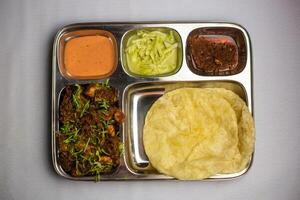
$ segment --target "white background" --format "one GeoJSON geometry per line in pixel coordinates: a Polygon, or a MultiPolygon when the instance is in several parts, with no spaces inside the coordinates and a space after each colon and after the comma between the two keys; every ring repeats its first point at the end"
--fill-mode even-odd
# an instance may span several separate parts
{"type": "Polygon", "coordinates": [[[18,1],[0,0],[0,192],[0,200],[67,199],[170,199],[174,200],[191,199],[256,199],[300,200],[300,76],[300,0],[272,1],[216,1],[212,0],[144,1],[139,0],[117,1],[86,0],[68,1],[56,0],[18,1]],[[100,21],[154,21],[186,21],[190,20],[205,21],[223,21],[239,23],[247,29],[252,41],[254,77],[254,105],[257,134],[256,153],[253,165],[248,174],[235,180],[218,182],[144,181],[124,182],[75,182],[64,179],[55,174],[50,160],[50,94],[51,50],[54,34],[64,25],[77,22],[100,21]]]}

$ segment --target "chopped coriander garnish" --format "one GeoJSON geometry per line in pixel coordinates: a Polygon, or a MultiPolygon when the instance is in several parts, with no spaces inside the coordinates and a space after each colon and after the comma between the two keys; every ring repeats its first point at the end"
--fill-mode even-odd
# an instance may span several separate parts
{"type": "Polygon", "coordinates": [[[83,107],[83,108],[81,112],[80,117],[82,117],[86,111],[87,111],[89,107],[89,102],[91,101],[88,100],[83,107]]]}
{"type": "Polygon", "coordinates": [[[80,85],[79,84],[75,84],[76,90],[74,94],[72,96],[73,102],[75,105],[77,111],[79,108],[81,108],[81,102],[80,98],[82,91],[82,89],[80,85]]]}
{"type": "Polygon", "coordinates": [[[90,138],[89,138],[86,144],[83,152],[85,152],[87,148],[90,141],[90,138]]]}
{"type": "Polygon", "coordinates": [[[104,109],[106,112],[109,108],[109,101],[105,99],[101,99],[101,101],[99,101],[99,105],[100,109],[104,109]]]}
{"type": "Polygon", "coordinates": [[[106,79],[102,84],[103,87],[110,88],[109,83],[109,79],[106,79]]]}

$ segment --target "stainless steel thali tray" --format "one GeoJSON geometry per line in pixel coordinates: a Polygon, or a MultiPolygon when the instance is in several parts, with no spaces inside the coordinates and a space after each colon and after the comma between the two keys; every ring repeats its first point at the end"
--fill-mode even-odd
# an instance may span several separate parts
{"type": "MultiPolygon", "coordinates": [[[[245,29],[238,25],[229,23],[199,23],[191,22],[169,23],[162,23],[158,22],[152,23],[147,22],[145,23],[140,22],[138,23],[89,23],[75,24],[66,26],[59,31],[55,38],[53,47],[52,80],[52,115],[51,113],[52,155],[53,165],[56,172],[63,177],[74,180],[95,180],[94,176],[86,177],[73,177],[64,172],[58,161],[58,148],[56,134],[59,130],[59,101],[60,95],[65,86],[77,83],[82,84],[100,82],[104,79],[86,80],[82,79],[78,80],[70,79],[62,75],[60,68],[59,54],[62,47],[62,41],[66,36],[74,33],[80,35],[82,30],[104,30],[110,32],[115,37],[118,57],[116,71],[108,77],[112,86],[118,89],[120,106],[126,117],[120,134],[123,141],[125,150],[124,154],[121,158],[120,165],[116,171],[111,174],[101,176],[101,180],[142,180],[165,179],[172,179],[174,178],[160,174],[154,169],[149,164],[148,160],[143,148],[142,139],[142,132],[144,121],[147,111],[155,100],[167,91],[185,86],[192,87],[221,87],[231,90],[236,93],[247,103],[249,110],[253,113],[252,69],[250,39],[248,34],[245,29]],[[177,32],[182,42],[182,64],[176,73],[163,77],[140,77],[129,74],[122,58],[122,46],[127,34],[130,34],[130,31],[142,28],[171,28],[177,32]],[[230,30],[237,30],[233,34],[238,34],[243,41],[237,41],[238,48],[241,48],[245,54],[243,57],[244,66],[240,72],[234,75],[214,76],[206,76],[195,74],[188,66],[186,52],[186,42],[191,30],[202,28],[205,30],[217,28],[219,34],[227,35],[230,30]]],[[[213,180],[228,179],[240,176],[246,173],[250,167],[253,159],[251,159],[246,168],[239,172],[230,174],[217,174],[207,180],[213,180]]]]}

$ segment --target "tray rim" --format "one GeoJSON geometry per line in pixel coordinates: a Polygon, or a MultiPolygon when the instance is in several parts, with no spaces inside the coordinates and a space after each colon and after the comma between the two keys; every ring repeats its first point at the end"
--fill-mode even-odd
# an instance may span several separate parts
{"type": "MultiPolygon", "coordinates": [[[[250,37],[248,31],[241,25],[237,23],[228,22],[224,21],[199,21],[195,20],[183,21],[179,20],[177,21],[148,21],[120,22],[116,21],[110,22],[86,22],[74,23],[66,25],[59,29],[56,34],[54,40],[52,47],[53,48],[52,55],[52,74],[51,87],[52,85],[51,93],[51,133],[52,163],[55,170],[57,174],[65,178],[73,180],[94,180],[94,177],[77,177],[67,176],[61,173],[61,169],[59,169],[56,152],[56,146],[55,141],[56,134],[54,126],[56,113],[54,108],[56,107],[56,84],[57,78],[56,76],[59,71],[59,67],[57,61],[57,44],[64,31],[74,28],[82,28],[84,29],[88,27],[98,29],[108,26],[112,28],[112,27],[123,26],[127,25],[130,26],[153,27],[159,26],[164,27],[169,27],[169,25],[202,25],[198,28],[206,26],[211,27],[232,27],[241,30],[245,38],[247,46],[247,58],[246,65],[244,70],[249,69],[249,74],[248,81],[249,83],[246,89],[246,93],[248,96],[249,104],[249,108],[255,121],[254,113],[253,98],[253,83],[252,52],[252,47],[250,37]]],[[[220,178],[216,179],[212,177],[200,181],[206,181],[217,180],[215,181],[231,179],[242,176],[248,172],[252,165],[255,151],[255,147],[250,162],[250,163],[246,170],[241,174],[239,176],[227,178],[220,178]]],[[[100,181],[115,180],[163,180],[164,178],[158,178],[153,179],[148,177],[130,178],[122,178],[118,177],[110,178],[105,178],[100,181]]],[[[210,77],[211,78],[204,77],[205,81],[210,80],[214,80],[219,81],[226,80],[235,81],[236,79],[232,76],[210,77]]],[[[75,82],[82,84],[92,82],[98,82],[102,80],[98,79],[96,80],[77,80],[69,81],[69,84],[75,82]]],[[[180,32],[178,31],[181,38],[183,44],[183,48],[186,48],[185,40],[182,36],[180,32]]],[[[117,47],[118,52],[122,50],[119,44],[117,47]]],[[[184,50],[183,55],[184,58],[182,62],[186,62],[185,57],[185,52],[184,50]]],[[[120,62],[117,67],[121,66],[123,71],[124,69],[120,62]]],[[[149,81],[157,81],[154,77],[149,81]]],[[[171,177],[171,179],[165,179],[168,180],[178,180],[171,177]]],[[[245,87],[242,82],[238,81],[243,87],[245,87]]],[[[138,81],[134,83],[144,82],[142,81],[138,81]]],[[[123,37],[127,31],[121,36],[123,37]]],[[[201,79],[197,81],[203,81],[203,79],[201,79]]],[[[119,107],[123,110],[122,106],[119,107]]],[[[193,30],[195,29],[191,29],[190,32],[193,30]]],[[[190,81],[195,81],[193,80],[187,80],[190,81]]]]}

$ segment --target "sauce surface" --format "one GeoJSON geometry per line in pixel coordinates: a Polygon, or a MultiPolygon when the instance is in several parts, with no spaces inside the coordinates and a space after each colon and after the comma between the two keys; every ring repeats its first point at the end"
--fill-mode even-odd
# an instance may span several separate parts
{"type": "Polygon", "coordinates": [[[115,51],[114,46],[112,41],[109,37],[98,35],[92,36],[85,36],[74,38],[70,40],[66,43],[64,54],[64,63],[66,72],[68,76],[75,77],[91,77],[104,76],[112,72],[115,64],[115,51]]]}
{"type": "Polygon", "coordinates": [[[188,38],[188,42],[189,52],[191,55],[193,65],[192,65],[194,69],[202,73],[209,75],[220,75],[233,74],[237,70],[238,58],[238,53],[236,45],[234,40],[230,37],[221,35],[217,36],[209,36],[193,35],[188,38]]]}

